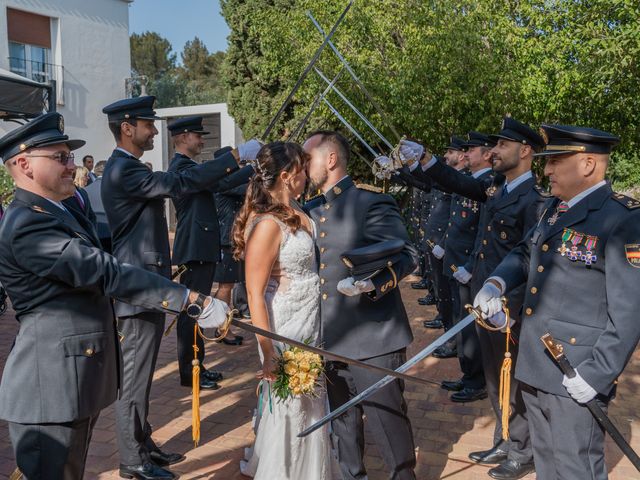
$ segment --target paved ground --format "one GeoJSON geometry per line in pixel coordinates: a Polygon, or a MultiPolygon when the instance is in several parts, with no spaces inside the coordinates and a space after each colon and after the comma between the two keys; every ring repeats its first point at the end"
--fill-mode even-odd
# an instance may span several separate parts
{"type": "MultiPolygon", "coordinates": [[[[256,402],[254,372],[259,368],[255,340],[247,334],[245,345],[236,348],[216,344],[207,347],[207,366],[224,372],[223,388],[215,392],[204,392],[201,399],[202,435],[200,446],[194,450],[191,441],[190,391],[178,385],[174,333],[163,342],[152,391],[151,422],[155,428],[154,437],[166,451],[185,452],[188,458],[174,469],[185,479],[242,479],[237,467],[244,448],[252,443],[251,414],[256,402]]],[[[418,451],[417,477],[421,480],[443,479],[456,480],[489,479],[486,467],[469,463],[466,456],[470,451],[490,447],[493,422],[488,401],[460,405],[451,403],[446,392],[436,387],[409,385],[406,393],[418,451]]],[[[636,353],[620,382],[619,394],[609,410],[614,421],[636,450],[640,450],[640,432],[637,394],[640,386],[640,353],[636,353]]],[[[103,412],[95,430],[89,455],[86,479],[117,479],[118,456],[115,441],[113,408],[108,408],[103,412]]],[[[415,300],[420,292],[412,291],[405,282],[402,288],[416,338],[409,355],[423,347],[441,332],[427,331],[422,326],[422,321],[434,317],[433,307],[417,307],[415,300]]],[[[457,361],[429,359],[412,373],[429,379],[457,378],[457,361]]],[[[622,458],[615,445],[609,442],[607,446],[607,458],[612,480],[640,479],[626,458],[622,458]]],[[[2,369],[17,328],[12,311],[0,317],[0,369],[2,369]]],[[[0,422],[0,478],[6,478],[15,467],[5,423],[0,422]]],[[[387,479],[383,463],[374,446],[368,445],[367,464],[371,480],[387,479]]]]}

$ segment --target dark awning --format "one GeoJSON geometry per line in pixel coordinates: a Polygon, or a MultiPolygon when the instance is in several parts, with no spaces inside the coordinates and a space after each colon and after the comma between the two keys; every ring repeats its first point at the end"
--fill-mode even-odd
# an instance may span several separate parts
{"type": "Polygon", "coordinates": [[[33,81],[9,71],[0,68],[0,119],[7,120],[19,118],[32,118],[49,111],[54,111],[55,107],[50,109],[50,105],[54,104],[52,93],[54,88],[51,85],[43,84],[33,81]]]}

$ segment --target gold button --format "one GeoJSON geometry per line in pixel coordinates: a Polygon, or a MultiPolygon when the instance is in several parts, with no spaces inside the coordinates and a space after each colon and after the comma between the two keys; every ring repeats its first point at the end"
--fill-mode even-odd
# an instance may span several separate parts
{"type": "Polygon", "coordinates": [[[323,263],[320,264],[320,269],[325,269],[325,264],[323,263]]]}
{"type": "Polygon", "coordinates": [[[204,230],[207,231],[208,229],[208,227],[205,227],[204,230]]]}
{"type": "Polygon", "coordinates": [[[226,171],[228,173],[232,172],[231,171],[231,168],[227,168],[226,171]]]}
{"type": "Polygon", "coordinates": [[[541,273],[544,271],[544,267],[541,265],[540,265],[537,267],[537,271],[541,273]]]}
{"type": "Polygon", "coordinates": [[[488,243],[486,239],[482,241],[483,245],[487,245],[488,243]]]}
{"type": "Polygon", "coordinates": [[[326,250],[326,248],[325,247],[321,247],[320,249],[320,253],[324,253],[326,250]]]}
{"type": "Polygon", "coordinates": [[[325,217],[321,217],[320,220],[321,223],[323,223],[327,220],[326,219],[325,217]]]}
{"type": "Polygon", "coordinates": [[[325,204],[325,207],[324,205],[325,210],[331,209],[330,208],[330,204],[325,204]]]}
{"type": "Polygon", "coordinates": [[[325,232],[320,232],[320,237],[323,238],[327,235],[326,234],[325,232]]]}
{"type": "Polygon", "coordinates": [[[453,214],[451,215],[454,215],[455,217],[456,213],[455,211],[451,213],[453,214]]]}
{"type": "Polygon", "coordinates": [[[479,255],[481,259],[484,259],[484,253],[480,253],[480,255],[479,255]]]}
{"type": "Polygon", "coordinates": [[[167,308],[169,306],[169,302],[167,300],[163,300],[161,303],[163,307],[167,308]]]}
{"type": "Polygon", "coordinates": [[[324,285],[326,281],[323,277],[322,279],[321,277],[320,282],[323,286],[324,285]]]}
{"type": "Polygon", "coordinates": [[[500,234],[501,239],[505,240],[507,239],[507,235],[506,232],[502,231],[500,234]]]}
{"type": "Polygon", "coordinates": [[[549,246],[546,244],[544,244],[542,247],[542,251],[546,252],[547,250],[548,252],[549,246]]]}
{"type": "Polygon", "coordinates": [[[491,225],[487,226],[487,231],[491,231],[491,226],[489,226],[491,225]]]}
{"type": "Polygon", "coordinates": [[[532,315],[533,311],[531,308],[527,308],[525,311],[526,315],[532,315]]]}
{"type": "Polygon", "coordinates": [[[329,297],[328,296],[325,292],[323,295],[322,293],[322,299],[325,300],[329,297]]]}
{"type": "Polygon", "coordinates": [[[88,356],[93,356],[94,352],[95,351],[91,348],[87,348],[85,351],[85,355],[88,356]]]}
{"type": "Polygon", "coordinates": [[[577,341],[575,337],[571,337],[569,341],[569,343],[573,344],[572,345],[576,344],[577,341]]]}
{"type": "Polygon", "coordinates": [[[500,220],[500,223],[503,224],[504,224],[504,220],[500,220]]]}
{"type": "Polygon", "coordinates": [[[530,290],[530,291],[532,294],[536,294],[538,290],[536,287],[532,287],[530,290]]]}

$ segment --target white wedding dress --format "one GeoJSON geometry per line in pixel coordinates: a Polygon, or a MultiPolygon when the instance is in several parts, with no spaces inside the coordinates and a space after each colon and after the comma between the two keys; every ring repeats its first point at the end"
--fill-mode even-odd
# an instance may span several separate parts
{"type": "MultiPolygon", "coordinates": [[[[297,434],[324,416],[326,412],[326,394],[322,393],[318,398],[300,397],[281,402],[272,393],[270,402],[269,391],[265,381],[262,390],[261,411],[257,411],[256,436],[253,447],[245,450],[245,460],[240,463],[241,473],[257,480],[332,480],[334,460],[331,452],[328,427],[317,430],[304,438],[298,438],[297,434]]],[[[278,261],[280,269],[279,278],[270,278],[265,296],[270,319],[270,329],[279,334],[300,341],[309,341],[316,346],[320,333],[319,300],[319,277],[316,271],[314,239],[302,227],[294,233],[284,224],[271,215],[261,215],[256,217],[247,225],[245,237],[249,236],[252,229],[261,221],[268,219],[277,223],[281,227],[282,236],[278,261]]],[[[280,342],[274,342],[274,346],[284,348],[280,342]]]]}

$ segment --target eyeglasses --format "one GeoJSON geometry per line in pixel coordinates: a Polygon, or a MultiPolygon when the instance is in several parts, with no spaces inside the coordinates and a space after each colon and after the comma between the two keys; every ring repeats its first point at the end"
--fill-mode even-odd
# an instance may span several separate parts
{"type": "Polygon", "coordinates": [[[63,152],[59,152],[52,154],[29,154],[24,156],[29,157],[43,157],[52,159],[65,166],[70,162],[74,162],[74,152],[65,152],[61,151],[63,152]]]}

